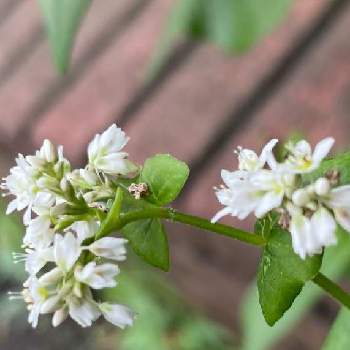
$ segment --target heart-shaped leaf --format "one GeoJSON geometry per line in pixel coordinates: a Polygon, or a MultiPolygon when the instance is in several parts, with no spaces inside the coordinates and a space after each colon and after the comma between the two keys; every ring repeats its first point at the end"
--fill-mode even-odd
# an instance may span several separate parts
{"type": "Polygon", "coordinates": [[[291,306],[301,291],[306,281],[311,280],[318,272],[321,266],[322,256],[318,255],[302,260],[299,256],[294,253],[291,243],[291,237],[288,231],[282,229],[276,225],[271,230],[268,241],[264,249],[258,272],[258,282],[259,300],[266,322],[271,326],[275,324],[291,306]]]}
{"type": "Polygon", "coordinates": [[[146,219],[133,222],[125,226],[122,230],[123,234],[128,240],[135,253],[145,260],[148,263],[165,271],[169,271],[169,250],[167,237],[163,225],[159,219],[146,219]]]}
{"type": "Polygon", "coordinates": [[[140,176],[140,182],[146,182],[150,191],[150,195],[146,199],[152,203],[162,206],[170,203],[177,198],[187,179],[189,174],[189,169],[185,162],[180,161],[168,154],[160,154],[146,160],[140,176]]]}

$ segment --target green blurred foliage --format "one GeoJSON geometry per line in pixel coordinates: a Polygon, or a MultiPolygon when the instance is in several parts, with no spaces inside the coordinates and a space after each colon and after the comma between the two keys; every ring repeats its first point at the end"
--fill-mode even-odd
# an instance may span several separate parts
{"type": "Polygon", "coordinates": [[[92,0],[38,0],[39,2],[46,25],[49,39],[53,54],[53,58],[58,70],[63,73],[68,69],[70,62],[72,49],[76,35],[82,20],[88,9],[92,0]]]}
{"type": "Polygon", "coordinates": [[[198,40],[211,42],[223,49],[225,53],[234,54],[240,54],[252,48],[257,42],[274,29],[279,22],[283,19],[293,2],[289,0],[178,0],[171,14],[163,34],[161,38],[148,74],[148,80],[152,80],[157,75],[165,60],[169,55],[174,44],[179,38],[192,38],[198,40]]]}
{"type": "MultiPolygon", "coordinates": [[[[104,297],[111,301],[128,305],[138,313],[137,321],[133,327],[123,332],[119,332],[116,338],[120,350],[134,350],[138,349],[149,350],[198,350],[207,349],[226,350],[233,349],[230,333],[221,326],[209,320],[188,306],[175,290],[149,268],[143,267],[137,272],[126,271],[120,277],[120,284],[114,289],[105,290],[104,297]]],[[[139,265],[133,265],[132,271],[139,265]]]]}
{"type": "Polygon", "coordinates": [[[350,349],[350,336],[349,338],[350,330],[350,310],[346,309],[347,308],[342,308],[338,315],[336,320],[321,350],[339,350],[350,349]]]}

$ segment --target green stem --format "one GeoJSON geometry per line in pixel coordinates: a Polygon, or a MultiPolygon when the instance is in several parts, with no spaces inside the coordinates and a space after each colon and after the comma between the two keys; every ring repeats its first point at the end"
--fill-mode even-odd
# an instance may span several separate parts
{"type": "Polygon", "coordinates": [[[254,234],[225,225],[216,223],[215,224],[206,219],[182,213],[170,208],[148,208],[143,210],[126,213],[120,215],[119,225],[117,229],[119,229],[132,222],[143,219],[152,218],[156,218],[167,219],[173,222],[177,222],[185,224],[232,238],[257,246],[263,246],[266,242],[262,236],[254,234]]]}
{"type": "Polygon", "coordinates": [[[123,196],[123,190],[119,187],[118,187],[112,207],[111,207],[105,220],[104,220],[100,229],[96,234],[95,236],[95,240],[97,240],[107,235],[111,232],[115,230],[115,228],[120,226],[120,214],[122,206],[123,196]]]}
{"type": "Polygon", "coordinates": [[[318,273],[313,279],[312,281],[335,299],[341,304],[345,306],[350,309],[350,295],[334,282],[321,273],[318,273]]]}

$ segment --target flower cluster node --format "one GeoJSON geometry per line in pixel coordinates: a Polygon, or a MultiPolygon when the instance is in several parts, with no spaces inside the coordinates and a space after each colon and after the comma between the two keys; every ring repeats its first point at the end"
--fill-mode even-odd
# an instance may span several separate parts
{"type": "Polygon", "coordinates": [[[238,156],[239,165],[237,171],[222,170],[221,175],[225,185],[215,189],[218,200],[225,207],[213,217],[212,222],[216,222],[225,215],[231,215],[243,220],[250,214],[254,213],[257,218],[261,218],[272,211],[276,211],[280,214],[279,225],[291,232],[293,249],[302,259],[320,253],[324,247],[335,244],[337,240],[335,232],[337,223],[341,225],[345,230],[350,231],[350,185],[339,186],[340,174],[338,170],[330,170],[310,184],[303,185],[303,174],[310,173],[318,168],[323,160],[328,154],[334,143],[334,139],[329,137],[319,142],[313,151],[309,143],[304,140],[294,143],[290,142],[286,146],[287,155],[282,162],[277,162],[273,154],[273,147],[278,143],[276,139],[271,140],[263,149],[259,157],[254,151],[240,147],[235,152],[238,156]]]}
{"type": "Polygon", "coordinates": [[[69,316],[83,327],[89,326],[102,315],[111,323],[121,328],[132,325],[134,318],[133,312],[126,306],[101,302],[96,299],[96,291],[117,286],[116,278],[120,270],[118,264],[126,259],[126,239],[110,237],[95,239],[101,224],[99,210],[107,211],[107,202],[114,197],[117,178],[133,175],[139,169],[128,158],[128,154],[122,151],[128,140],[124,132],[114,124],[104,132],[95,136],[88,148],[88,163],[84,169],[71,170],[70,162],[63,156],[63,146],[56,147],[48,140],[44,140],[42,147],[33,155],[24,156],[20,154],[16,160],[16,164],[1,184],[5,196],[10,195],[14,196],[7,209],[8,214],[16,210],[25,210],[23,221],[26,227],[23,243],[24,252],[12,254],[16,263],[23,262],[28,276],[21,292],[10,293],[10,299],[23,299],[29,311],[28,321],[36,328],[40,314],[52,314],[52,323],[54,327],[58,326],[69,316]]]}
{"type": "Polygon", "coordinates": [[[134,198],[138,200],[147,195],[149,191],[148,186],[146,183],[141,183],[135,184],[137,183],[132,183],[128,188],[129,193],[134,196],[134,198]]]}

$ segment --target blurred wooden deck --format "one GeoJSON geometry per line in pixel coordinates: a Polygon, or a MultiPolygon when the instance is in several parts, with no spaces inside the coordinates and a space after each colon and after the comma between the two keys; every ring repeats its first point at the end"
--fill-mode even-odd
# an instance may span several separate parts
{"type": "MultiPolygon", "coordinates": [[[[122,126],[132,138],[127,149],[132,159],[140,162],[154,153],[169,152],[191,164],[192,172],[185,194],[177,203],[180,208],[196,214],[210,217],[219,209],[211,187],[220,184],[220,168],[233,169],[236,163],[231,149],[240,144],[259,149],[264,142],[271,137],[283,138],[295,130],[302,130],[312,142],[329,135],[336,136],[338,150],[348,145],[350,122],[350,0],[296,0],[288,17],[277,30],[248,53],[238,57],[228,57],[210,44],[187,43],[176,49],[158,79],[150,85],[143,86],[143,76],[174,0],[112,0],[94,1],[76,43],[71,70],[63,78],[57,75],[52,63],[38,8],[33,1],[13,0],[0,0],[0,150],[12,153],[33,151],[47,137],[65,146],[66,154],[78,165],[84,161],[86,144],[94,134],[114,122],[122,126]]],[[[237,329],[238,301],[255,272],[258,255],[256,250],[228,240],[187,229],[171,227],[173,272],[169,275],[189,299],[210,315],[237,329]]],[[[334,312],[333,307],[324,302],[293,332],[293,342],[284,341],[282,349],[318,349],[334,312]]]]}

